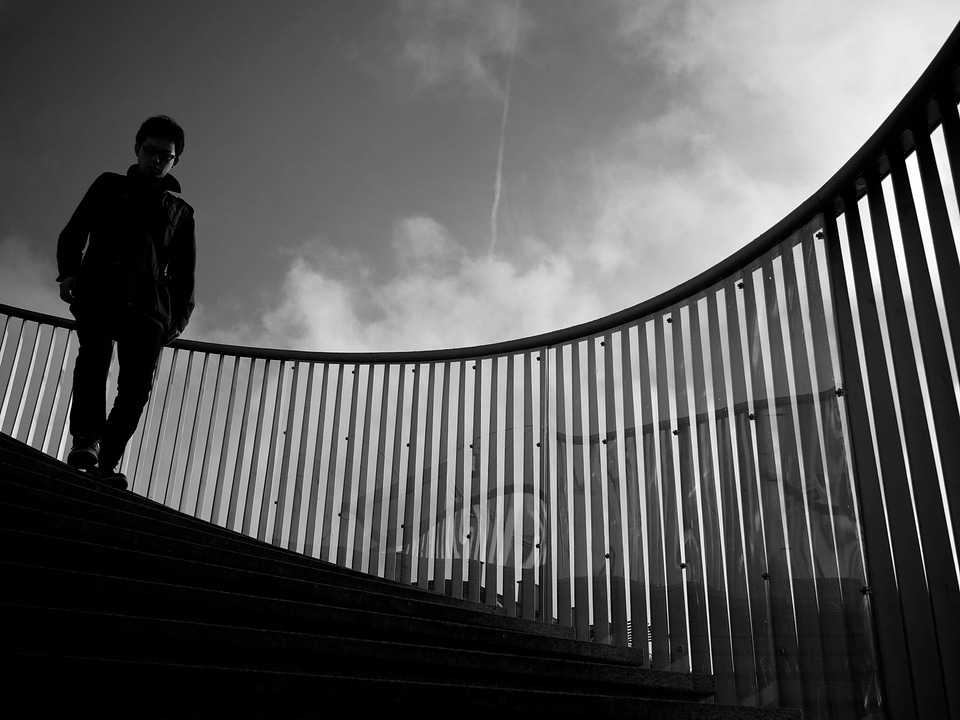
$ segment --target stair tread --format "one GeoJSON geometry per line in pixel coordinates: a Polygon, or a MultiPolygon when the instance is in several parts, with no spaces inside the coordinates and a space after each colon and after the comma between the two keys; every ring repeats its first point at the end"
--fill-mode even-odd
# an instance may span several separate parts
{"type": "MultiPolygon", "coordinates": [[[[137,525],[122,521],[110,522],[101,517],[96,520],[0,502],[0,514],[7,518],[6,527],[30,531],[30,528],[43,527],[47,536],[69,540],[83,538],[85,542],[121,549],[137,550],[154,554],[187,559],[200,559],[207,563],[293,578],[352,586],[358,590],[406,597],[418,602],[438,604],[473,614],[475,609],[469,601],[455,599],[398,583],[375,582],[363,572],[349,575],[327,573],[325,567],[313,567],[248,554],[244,546],[236,547],[225,541],[208,543],[206,537],[151,523],[150,532],[134,529],[137,525]]],[[[526,631],[573,637],[572,629],[504,616],[506,622],[513,622],[526,631]]]]}
{"type": "Polygon", "coordinates": [[[101,657],[137,659],[182,652],[183,643],[199,637],[203,641],[192,643],[191,657],[196,664],[225,663],[232,667],[247,667],[251,660],[261,667],[326,666],[332,662],[337,674],[357,671],[419,677],[426,672],[444,676],[465,671],[478,682],[500,686],[527,684],[538,686],[562,680],[586,693],[597,693],[614,684],[629,694],[654,691],[661,694],[702,700],[716,692],[712,677],[661,673],[634,667],[594,662],[588,659],[534,657],[514,654],[506,650],[446,648],[421,643],[367,638],[343,637],[297,631],[240,627],[233,625],[82,610],[0,603],[0,617],[16,614],[17,623],[4,623],[7,649],[54,648],[69,654],[72,649],[98,650],[101,657]]]}
{"type": "Polygon", "coordinates": [[[503,610],[346,568],[292,549],[278,547],[181,512],[135,493],[113,490],[0,432],[0,571],[7,580],[0,589],[0,619],[5,639],[0,658],[10,670],[4,679],[39,712],[55,707],[83,717],[92,708],[99,717],[278,717],[358,717],[408,710],[454,713],[462,718],[549,716],[556,718],[800,718],[800,711],[713,705],[715,682],[711,676],[669,672],[643,667],[646,650],[577,641],[573,629],[510,616],[503,610]]]}
{"type": "Polygon", "coordinates": [[[9,602],[89,609],[117,609],[142,608],[172,619],[200,619],[228,616],[251,627],[290,629],[297,627],[323,627],[326,632],[359,633],[391,632],[397,635],[418,635],[451,647],[472,646],[510,649],[514,652],[539,653],[554,657],[570,657],[622,664],[622,656],[604,650],[602,646],[571,639],[534,635],[503,628],[478,625],[427,617],[406,616],[370,609],[337,606],[146,580],[141,580],[0,561],[0,575],[12,579],[2,596],[9,602]],[[43,586],[44,581],[58,591],[52,593],[43,586]]]}
{"type": "MultiPolygon", "coordinates": [[[[277,717],[281,701],[285,717],[316,717],[355,718],[367,713],[416,708],[417,712],[443,711],[464,718],[488,718],[491,711],[507,717],[549,716],[553,718],[603,717],[608,719],[655,717],[661,720],[800,720],[801,711],[725,706],[707,703],[667,699],[626,697],[619,695],[584,695],[559,688],[551,689],[490,688],[470,682],[470,677],[458,683],[347,677],[326,674],[210,667],[181,663],[129,662],[84,656],[61,657],[32,653],[7,653],[0,651],[0,655],[15,660],[12,679],[22,675],[26,682],[12,685],[20,689],[32,679],[31,666],[57,667],[65,685],[87,686],[88,678],[111,677],[112,703],[135,702],[139,717],[163,717],[167,703],[182,717],[192,710],[203,716],[208,712],[229,712],[230,717],[277,717]],[[155,691],[159,683],[174,690],[173,697],[157,698],[155,691]],[[152,706],[143,711],[143,697],[150,697],[152,706]]],[[[75,708],[76,698],[70,698],[71,705],[75,708]]]]}

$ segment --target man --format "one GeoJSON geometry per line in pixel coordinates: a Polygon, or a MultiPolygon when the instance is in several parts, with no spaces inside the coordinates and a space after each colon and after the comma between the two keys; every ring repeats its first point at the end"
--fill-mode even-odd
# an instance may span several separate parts
{"type": "Polygon", "coordinates": [[[88,471],[106,484],[125,490],[127,478],[116,470],[128,442],[135,431],[152,387],[153,375],[162,347],[174,341],[183,331],[194,308],[195,228],[193,208],[178,196],[180,184],[169,172],[179,163],[184,147],[184,131],[168,115],[146,119],[135,138],[136,163],[123,175],[106,172],[95,180],[59,237],[57,253],[60,293],[76,318],[79,349],[75,367],[70,429],[74,442],[68,457],[69,465],[88,471]],[[106,382],[115,342],[119,364],[116,399],[110,414],[106,415],[106,382]]]}

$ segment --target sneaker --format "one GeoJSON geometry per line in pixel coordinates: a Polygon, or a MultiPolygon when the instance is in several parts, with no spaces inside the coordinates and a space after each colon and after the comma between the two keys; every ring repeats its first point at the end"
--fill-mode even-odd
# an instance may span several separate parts
{"type": "Polygon", "coordinates": [[[100,442],[96,438],[82,436],[76,438],[72,447],[68,455],[67,462],[70,466],[79,469],[88,469],[97,465],[99,457],[100,447],[100,442]]]}
{"type": "Polygon", "coordinates": [[[95,480],[103,484],[118,490],[126,490],[128,486],[126,475],[116,470],[106,470],[98,466],[89,469],[88,474],[95,480]]]}

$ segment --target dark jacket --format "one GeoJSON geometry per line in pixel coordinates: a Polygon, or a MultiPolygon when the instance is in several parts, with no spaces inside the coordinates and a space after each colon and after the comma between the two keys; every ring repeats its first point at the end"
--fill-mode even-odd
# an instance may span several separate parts
{"type": "Polygon", "coordinates": [[[57,256],[60,281],[67,277],[78,278],[71,310],[75,316],[100,318],[114,314],[125,306],[159,324],[164,331],[183,331],[193,310],[196,251],[194,212],[189,204],[173,193],[180,193],[180,183],[168,173],[157,188],[140,181],[136,164],[126,174],[104,173],[95,180],[59,237],[57,256]]]}

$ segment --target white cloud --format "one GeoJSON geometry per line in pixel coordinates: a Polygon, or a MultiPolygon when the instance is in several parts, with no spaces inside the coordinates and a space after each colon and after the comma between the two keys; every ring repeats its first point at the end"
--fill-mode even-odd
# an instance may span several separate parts
{"type": "Polygon", "coordinates": [[[495,66],[496,60],[507,57],[515,45],[521,45],[532,28],[532,20],[516,0],[486,0],[479,2],[464,0],[409,0],[400,4],[400,27],[405,39],[399,58],[414,73],[416,89],[420,90],[447,84],[462,86],[473,92],[501,98],[504,91],[501,81],[502,71],[495,66]]]}
{"type": "MultiPolygon", "coordinates": [[[[412,216],[397,221],[390,243],[398,272],[377,279],[361,258],[332,258],[304,250],[291,265],[280,301],[266,309],[262,319],[245,328],[243,336],[265,344],[320,350],[398,350],[464,346],[516,338],[582,323],[646,300],[707,269],[756,237],[812,194],[865,141],[922,71],[942,41],[930,28],[953,26],[955,11],[945,3],[929,3],[925,21],[909,28],[894,24],[904,11],[886,0],[865,11],[853,4],[726,3],[722,5],[674,1],[638,3],[623,1],[617,28],[610,28],[625,62],[649,63],[671,89],[659,113],[644,112],[631,130],[594,149],[582,166],[566,170],[563,181],[584,206],[556,209],[562,237],[512,236],[492,255],[477,256],[432,217],[412,216]]],[[[504,21],[515,9],[508,3],[427,2],[403,5],[409,32],[406,60],[415,69],[421,87],[453,82],[501,96],[490,61],[508,57],[511,39],[504,21]]]]}
{"type": "Polygon", "coordinates": [[[225,330],[211,329],[200,312],[190,337],[222,342],[329,351],[390,351],[465,346],[525,336],[588,320],[597,315],[600,305],[586,287],[570,292],[578,277],[574,267],[578,259],[542,249],[526,267],[495,255],[472,256],[436,219],[417,215],[396,222],[391,245],[399,272],[373,283],[365,280],[372,273],[359,256],[344,257],[325,245],[303,248],[292,262],[277,303],[267,305],[254,322],[225,330]]]}

